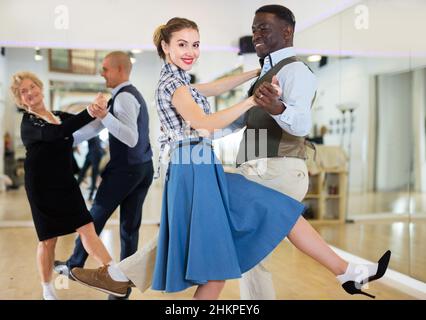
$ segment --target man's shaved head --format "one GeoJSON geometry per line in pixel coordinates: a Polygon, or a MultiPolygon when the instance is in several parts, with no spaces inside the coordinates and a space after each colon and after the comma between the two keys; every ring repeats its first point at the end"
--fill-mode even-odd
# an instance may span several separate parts
{"type": "Polygon", "coordinates": [[[131,63],[129,55],[127,53],[120,51],[113,51],[106,55],[104,59],[109,58],[113,67],[117,67],[121,66],[124,72],[126,72],[129,76],[132,68],[132,63],[131,63]]]}

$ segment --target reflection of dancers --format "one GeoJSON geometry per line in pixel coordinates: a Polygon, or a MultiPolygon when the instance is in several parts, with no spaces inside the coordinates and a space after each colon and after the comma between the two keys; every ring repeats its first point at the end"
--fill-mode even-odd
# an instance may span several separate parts
{"type": "MultiPolygon", "coordinates": [[[[43,99],[43,83],[33,74],[26,71],[13,75],[11,90],[18,105],[25,111],[21,122],[21,136],[27,151],[25,162],[25,186],[35,226],[39,240],[37,251],[37,262],[43,286],[43,298],[47,300],[57,299],[55,291],[51,283],[55,248],[57,237],[77,231],[82,239],[86,250],[100,263],[105,266],[112,264],[112,260],[102,242],[96,234],[92,220],[73,174],[72,161],[72,150],[73,138],[72,133],[93,120],[86,109],[75,116],[62,112],[50,112],[45,107],[43,99]]],[[[106,101],[100,94],[94,102],[98,107],[106,108],[106,101]]],[[[122,274],[114,265],[105,268],[122,274]]]]}
{"type": "Polygon", "coordinates": [[[96,136],[88,140],[88,152],[85,159],[83,166],[80,171],[78,179],[79,186],[84,179],[87,171],[91,166],[91,183],[89,197],[90,200],[93,200],[93,196],[96,189],[100,163],[104,154],[104,150],[103,150],[99,136],[96,136]]]}
{"type": "MultiPolygon", "coordinates": [[[[156,93],[157,106],[161,123],[171,147],[171,158],[165,185],[157,255],[152,285],[152,289],[170,292],[183,290],[194,285],[198,285],[194,299],[217,299],[226,279],[237,278],[261,261],[268,254],[287,236],[296,247],[325,266],[338,277],[348,293],[361,293],[359,285],[380,278],[385,273],[391,253],[386,253],[377,265],[349,265],[332,251],[320,236],[301,215],[305,209],[301,203],[276,191],[250,181],[237,174],[225,174],[221,165],[213,153],[211,141],[203,136],[228,125],[257,103],[256,98],[252,96],[229,108],[212,114],[206,95],[219,94],[240,84],[249,77],[244,78],[244,74],[219,83],[190,85],[188,72],[199,56],[199,36],[197,24],[184,18],[173,18],[157,29],[154,39],[159,55],[165,60],[156,93]]],[[[109,290],[121,283],[112,281],[101,269],[95,270],[74,268],[71,273],[77,281],[98,289],[109,290]]],[[[276,95],[280,93],[279,86],[272,86],[276,95]]],[[[130,273],[122,269],[124,273],[130,277],[130,273]]],[[[136,270],[139,266],[132,264],[136,270]]]]}

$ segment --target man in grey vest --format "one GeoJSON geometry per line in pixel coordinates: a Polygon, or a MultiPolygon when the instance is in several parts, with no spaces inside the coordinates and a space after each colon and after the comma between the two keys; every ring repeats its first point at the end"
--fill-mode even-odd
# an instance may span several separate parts
{"type": "MultiPolygon", "coordinates": [[[[152,152],[149,137],[149,119],[146,104],[141,94],[129,81],[132,65],[129,57],[126,53],[119,51],[109,53],[104,59],[101,74],[105,79],[107,87],[112,89],[112,97],[108,103],[108,109],[88,110],[98,119],[74,134],[75,144],[97,135],[102,129],[107,128],[109,132],[110,160],[102,175],[102,181],[100,185],[90,212],[94,221],[96,231],[99,235],[109,218],[120,205],[120,236],[121,248],[120,261],[132,255],[137,251],[142,214],[142,207],[153,178],[152,152]]],[[[62,274],[68,274],[73,267],[83,267],[88,255],[82,245],[81,240],[77,238],[74,252],[66,262],[55,261],[55,271],[62,274]]],[[[109,275],[115,280],[122,283],[127,281],[123,273],[109,275]]],[[[126,288],[121,296],[127,299],[130,293],[131,288],[126,288]]],[[[115,295],[110,295],[108,299],[114,299],[115,295]]]]}
{"type": "MultiPolygon", "coordinates": [[[[265,5],[256,11],[252,26],[253,42],[257,54],[261,61],[262,69],[259,77],[249,90],[249,95],[254,94],[257,105],[236,122],[233,127],[246,127],[237,158],[238,171],[249,179],[281,192],[300,201],[305,197],[308,189],[308,174],[305,162],[306,156],[305,136],[309,135],[311,128],[311,106],[317,87],[316,77],[305,64],[297,60],[293,46],[293,39],[295,24],[294,14],[286,7],[279,5],[265,5]],[[279,84],[282,90],[281,98],[276,96],[276,92],[271,85],[272,81],[279,84]]],[[[245,274],[240,281],[240,293],[242,299],[276,299],[272,280],[272,276],[265,267],[264,261],[245,274]]]]}

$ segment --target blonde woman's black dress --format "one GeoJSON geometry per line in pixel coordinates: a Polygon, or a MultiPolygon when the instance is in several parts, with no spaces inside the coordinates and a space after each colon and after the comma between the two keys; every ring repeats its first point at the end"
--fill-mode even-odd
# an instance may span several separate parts
{"type": "Polygon", "coordinates": [[[21,138],[26,148],[25,171],[25,188],[30,205],[37,234],[40,241],[75,232],[76,229],[92,221],[92,217],[87,209],[85,202],[73,173],[72,159],[73,133],[93,120],[86,110],[76,115],[60,112],[53,113],[61,119],[61,125],[51,124],[29,113],[24,112],[21,125],[21,138]]]}

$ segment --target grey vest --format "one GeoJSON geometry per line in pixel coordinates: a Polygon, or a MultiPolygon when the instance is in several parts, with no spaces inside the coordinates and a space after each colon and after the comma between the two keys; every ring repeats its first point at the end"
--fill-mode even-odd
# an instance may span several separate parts
{"type": "Polygon", "coordinates": [[[132,85],[126,85],[119,90],[114,97],[109,100],[108,105],[110,108],[109,112],[114,113],[114,102],[119,93],[123,92],[127,92],[134,96],[140,105],[139,115],[137,119],[138,135],[138,141],[135,147],[130,147],[119,140],[109,132],[110,156],[110,160],[107,166],[110,169],[125,168],[134,165],[144,163],[150,161],[153,155],[149,139],[149,118],[146,104],[140,92],[132,85]]]}
{"type": "MultiPolygon", "coordinates": [[[[237,160],[237,166],[247,161],[263,158],[278,157],[292,157],[306,159],[306,142],[305,137],[298,137],[290,134],[283,130],[271,116],[271,115],[256,105],[246,113],[245,118],[246,127],[239,149],[237,160]]],[[[255,82],[250,89],[247,95],[251,96],[260,85],[265,81],[271,82],[273,77],[286,65],[300,60],[293,56],[280,61],[264,75],[255,82]]]]}

